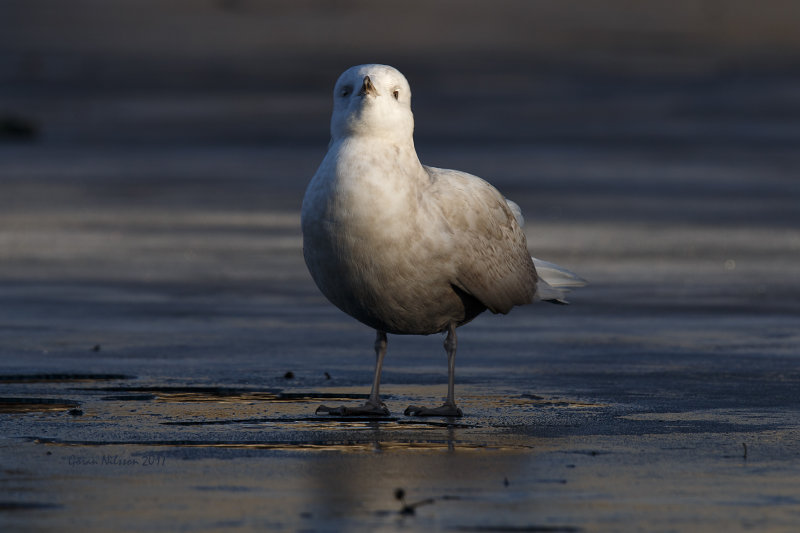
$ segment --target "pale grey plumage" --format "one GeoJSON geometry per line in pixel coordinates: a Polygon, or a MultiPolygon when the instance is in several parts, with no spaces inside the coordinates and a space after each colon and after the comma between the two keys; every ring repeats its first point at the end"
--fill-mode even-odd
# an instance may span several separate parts
{"type": "Polygon", "coordinates": [[[486,309],[505,314],[513,307],[542,299],[557,299],[561,293],[538,278],[521,225],[521,211],[486,181],[462,172],[421,165],[414,147],[409,83],[397,70],[383,65],[361,65],[344,71],[335,85],[330,148],[308,188],[302,206],[303,253],[310,273],[325,296],[345,312],[378,331],[376,380],[370,400],[362,410],[342,409],[333,411],[345,414],[382,411],[377,391],[386,333],[425,334],[447,331],[451,370],[448,402],[439,410],[425,410],[416,414],[455,414],[457,410],[452,395],[452,359],[455,354],[455,329],[486,309]]]}

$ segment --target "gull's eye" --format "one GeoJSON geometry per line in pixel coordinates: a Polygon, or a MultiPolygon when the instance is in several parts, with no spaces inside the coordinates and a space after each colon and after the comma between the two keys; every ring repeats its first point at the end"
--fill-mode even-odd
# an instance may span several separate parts
{"type": "Polygon", "coordinates": [[[350,86],[346,86],[341,89],[340,94],[341,97],[346,97],[351,93],[352,89],[350,86]]]}
{"type": "Polygon", "coordinates": [[[395,89],[392,94],[395,100],[398,100],[399,96],[399,90],[395,89]]]}

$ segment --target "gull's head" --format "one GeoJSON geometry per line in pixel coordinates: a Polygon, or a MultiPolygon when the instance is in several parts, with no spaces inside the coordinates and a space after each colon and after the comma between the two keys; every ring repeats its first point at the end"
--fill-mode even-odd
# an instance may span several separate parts
{"type": "Polygon", "coordinates": [[[391,66],[376,64],[366,64],[348,68],[337,80],[334,90],[334,105],[331,123],[331,134],[334,140],[353,135],[365,135],[387,138],[391,140],[410,140],[413,134],[413,117],[410,105],[411,94],[408,82],[400,72],[391,66]]]}

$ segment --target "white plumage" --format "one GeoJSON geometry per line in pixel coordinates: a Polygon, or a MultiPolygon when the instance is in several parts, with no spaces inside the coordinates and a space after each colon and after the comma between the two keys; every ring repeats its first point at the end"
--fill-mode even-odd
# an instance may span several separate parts
{"type": "Polygon", "coordinates": [[[405,414],[420,415],[462,416],[454,401],[455,328],[468,322],[484,310],[505,314],[513,307],[542,300],[563,301],[563,290],[585,284],[583,280],[560,266],[530,258],[523,229],[520,207],[508,201],[486,181],[463,172],[423,166],[414,149],[410,86],[403,75],[393,67],[372,64],[353,67],[343,73],[335,85],[330,148],[305,193],[302,209],[303,251],[310,273],[323,294],[339,308],[378,332],[376,344],[377,363],[372,392],[365,406],[330,408],[323,406],[318,411],[344,415],[388,414],[379,397],[380,374],[386,349],[386,333],[427,334],[446,331],[449,372],[448,398],[443,406],[433,409],[409,406],[405,414]]]}

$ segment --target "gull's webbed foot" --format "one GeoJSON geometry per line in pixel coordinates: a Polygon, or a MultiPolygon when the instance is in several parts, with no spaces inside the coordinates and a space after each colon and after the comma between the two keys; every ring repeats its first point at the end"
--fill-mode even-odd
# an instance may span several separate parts
{"type": "Polygon", "coordinates": [[[429,416],[460,417],[464,416],[461,410],[454,404],[445,403],[441,406],[436,408],[431,408],[416,406],[411,406],[407,407],[404,413],[407,416],[418,416],[422,417],[429,416]]]}
{"type": "Polygon", "coordinates": [[[334,407],[330,407],[323,405],[319,406],[316,411],[316,414],[326,414],[338,416],[388,416],[390,413],[387,407],[382,402],[377,404],[368,401],[363,406],[351,407],[344,406],[334,407]]]}

